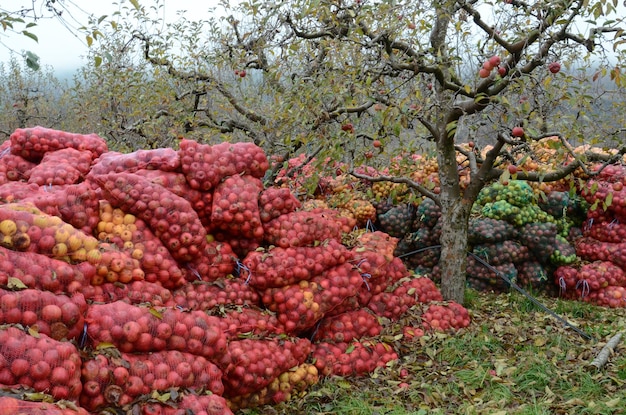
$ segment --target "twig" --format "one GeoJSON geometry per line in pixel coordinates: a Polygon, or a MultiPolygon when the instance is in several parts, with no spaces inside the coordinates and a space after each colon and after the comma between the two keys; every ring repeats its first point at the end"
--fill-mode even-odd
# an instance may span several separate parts
{"type": "Polygon", "coordinates": [[[610,356],[620,341],[623,333],[621,332],[613,336],[606,344],[601,350],[596,357],[589,365],[598,369],[602,368],[607,362],[610,356]]]}

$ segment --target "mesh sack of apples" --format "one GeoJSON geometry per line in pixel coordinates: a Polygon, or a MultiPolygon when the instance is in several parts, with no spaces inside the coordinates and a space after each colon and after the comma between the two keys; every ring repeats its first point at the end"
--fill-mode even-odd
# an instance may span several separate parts
{"type": "Polygon", "coordinates": [[[207,393],[201,394],[187,393],[176,394],[178,399],[170,399],[163,402],[163,396],[172,396],[171,392],[148,400],[142,400],[133,404],[130,410],[134,413],[139,413],[143,415],[187,415],[191,413],[195,415],[234,415],[229,406],[229,402],[219,395],[207,393]]]}
{"type": "Polygon", "coordinates": [[[141,176],[125,172],[91,176],[92,180],[101,186],[103,197],[114,206],[134,215],[148,223],[152,230],[168,249],[174,258],[180,261],[190,261],[198,257],[206,242],[206,231],[201,223],[197,214],[188,201],[141,176]]]}
{"type": "Polygon", "coordinates": [[[239,236],[245,238],[262,240],[264,232],[260,216],[258,199],[263,187],[261,180],[250,175],[236,175],[227,177],[214,188],[213,201],[210,219],[211,227],[224,231],[233,236],[239,236]]]}
{"type": "Polygon", "coordinates": [[[20,156],[11,153],[11,141],[7,140],[0,145],[0,185],[4,185],[8,182],[26,179],[28,172],[37,164],[30,161],[26,160],[20,156]]]}
{"type": "Polygon", "coordinates": [[[166,172],[172,172],[178,170],[180,166],[180,159],[177,151],[170,148],[159,148],[157,149],[139,150],[129,153],[123,153],[112,151],[105,152],[98,157],[91,169],[92,174],[120,173],[121,172],[135,172],[139,170],[158,170],[166,172]]]}
{"type": "Polygon", "coordinates": [[[49,185],[63,185],[76,183],[84,177],[90,170],[93,155],[91,151],[85,150],[81,151],[70,147],[51,152],[46,152],[43,156],[42,160],[28,172],[28,183],[33,183],[40,186],[49,185]]]}
{"type": "Polygon", "coordinates": [[[83,134],[67,132],[38,126],[30,128],[17,128],[10,136],[10,145],[11,153],[18,155],[29,161],[38,162],[43,158],[46,153],[67,148],[71,148],[82,151],[90,151],[95,158],[108,151],[108,147],[104,139],[95,134],[83,134]]]}
{"type": "Polygon", "coordinates": [[[82,361],[78,350],[74,344],[68,341],[58,341],[44,334],[25,331],[13,326],[1,326],[0,331],[0,362],[2,363],[0,371],[0,387],[21,388],[30,388],[36,392],[49,394],[56,400],[66,399],[73,401],[78,401],[82,388],[82,384],[80,380],[82,361]]]}
{"type": "Polygon", "coordinates": [[[87,308],[87,304],[83,295],[77,293],[71,297],[46,291],[34,289],[27,289],[16,291],[5,290],[0,288],[0,303],[2,312],[0,314],[0,324],[20,324],[27,327],[36,327],[35,331],[57,340],[68,340],[77,339],[82,334],[84,325],[84,318],[87,308]]]}
{"type": "Polygon", "coordinates": [[[36,397],[43,400],[25,400],[20,397],[7,395],[5,396],[0,396],[0,407],[3,415],[86,415],[90,413],[85,409],[67,401],[59,404],[47,402],[47,397],[44,393],[36,397]]]}
{"type": "Polygon", "coordinates": [[[80,398],[80,405],[92,412],[108,406],[123,407],[135,401],[138,397],[156,392],[164,392],[174,388],[198,391],[205,390],[220,396],[224,393],[224,386],[222,382],[222,372],[218,366],[204,357],[185,352],[175,351],[162,351],[146,353],[113,353],[104,348],[84,360],[81,368],[83,388],[80,398]]]}
{"type": "Polygon", "coordinates": [[[260,305],[260,298],[259,293],[250,286],[240,279],[222,277],[210,282],[200,281],[185,284],[184,286],[172,292],[175,304],[182,308],[192,310],[210,311],[216,307],[229,305],[236,306],[251,306],[260,305]]]}
{"type": "Polygon", "coordinates": [[[132,305],[122,301],[117,301],[112,303],[100,304],[92,304],[87,311],[85,318],[87,335],[91,346],[96,347],[102,344],[111,344],[117,347],[120,351],[128,353],[168,350],[175,350],[192,353],[210,359],[223,357],[226,352],[227,339],[221,328],[219,317],[210,316],[201,311],[183,311],[177,308],[160,308],[132,305]]]}
{"type": "Polygon", "coordinates": [[[179,153],[182,171],[185,175],[190,186],[194,189],[207,191],[213,189],[226,177],[244,173],[257,178],[262,178],[269,167],[269,163],[263,150],[252,143],[222,143],[214,145],[202,144],[192,140],[183,139],[180,143],[179,153]]]}
{"type": "Polygon", "coordinates": [[[95,272],[95,267],[88,263],[72,264],[33,252],[22,252],[0,247],[0,285],[12,289],[19,289],[28,288],[47,291],[57,294],[65,293],[69,295],[79,292],[88,284],[95,272]]]}
{"type": "Polygon", "coordinates": [[[87,284],[83,284],[80,288],[79,292],[91,303],[108,303],[118,301],[122,301],[131,304],[141,304],[148,303],[157,307],[174,307],[178,305],[175,301],[172,291],[157,283],[141,280],[138,281],[133,281],[127,284],[115,283],[104,283],[100,285],[87,284]]]}

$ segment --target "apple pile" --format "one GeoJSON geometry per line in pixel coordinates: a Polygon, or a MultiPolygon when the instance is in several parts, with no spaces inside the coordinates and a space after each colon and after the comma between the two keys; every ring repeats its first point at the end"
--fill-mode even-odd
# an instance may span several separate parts
{"type": "MultiPolygon", "coordinates": [[[[136,413],[194,413],[229,414],[238,409],[282,402],[307,390],[324,375],[362,375],[400,356],[393,346],[377,338],[385,329],[390,338],[403,338],[406,326],[412,329],[411,339],[433,330],[453,331],[470,324],[467,314],[440,325],[422,322],[423,304],[438,304],[457,317],[459,305],[447,305],[432,280],[411,274],[396,253],[398,238],[370,228],[377,209],[366,199],[367,183],[325,178],[321,187],[332,202],[299,199],[288,186],[266,187],[260,182],[270,165],[264,151],[252,143],[205,144],[183,139],[178,149],[142,150],[127,154],[109,152],[103,140],[94,135],[79,135],[37,127],[16,131],[0,151],[0,347],[0,397],[28,387],[50,400],[69,399],[79,413],[109,408],[136,413]],[[41,166],[51,160],[60,165],[73,157],[82,162],[79,176],[60,185],[51,180],[53,166],[41,166]],[[29,180],[36,168],[41,169],[44,182],[29,180]]],[[[438,214],[424,203],[424,217],[438,214]]]]}

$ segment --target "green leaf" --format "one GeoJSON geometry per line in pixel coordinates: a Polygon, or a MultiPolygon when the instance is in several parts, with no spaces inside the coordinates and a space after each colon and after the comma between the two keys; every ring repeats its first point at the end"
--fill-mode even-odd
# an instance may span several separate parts
{"type": "Polygon", "coordinates": [[[131,4],[132,4],[135,9],[139,11],[140,10],[140,6],[138,0],[129,0],[131,4]]]}
{"type": "Polygon", "coordinates": [[[151,309],[149,310],[152,315],[159,319],[161,319],[163,318],[162,313],[161,313],[157,310],[153,308],[149,308],[151,309]]]}
{"type": "Polygon", "coordinates": [[[607,207],[611,206],[613,198],[613,193],[611,192],[609,193],[608,193],[604,203],[605,203],[606,208],[607,207]]]}
{"type": "Polygon", "coordinates": [[[99,56],[95,56],[94,59],[95,67],[98,68],[102,63],[102,57],[99,56]]]}
{"type": "Polygon", "coordinates": [[[86,38],[86,40],[88,47],[92,47],[91,46],[93,43],[93,38],[89,35],[87,35],[86,38]]]}
{"type": "Polygon", "coordinates": [[[38,55],[34,54],[33,52],[27,51],[25,54],[26,63],[27,67],[35,71],[39,69],[40,68],[38,55]]]}
{"type": "Polygon", "coordinates": [[[32,39],[37,42],[38,42],[38,38],[34,33],[24,30],[23,29],[22,34],[32,39]]]}

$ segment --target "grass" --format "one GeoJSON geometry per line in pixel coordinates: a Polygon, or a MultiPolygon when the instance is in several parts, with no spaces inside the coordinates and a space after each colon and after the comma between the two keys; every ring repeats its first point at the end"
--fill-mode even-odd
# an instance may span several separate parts
{"type": "Polygon", "coordinates": [[[458,414],[468,415],[499,414],[533,415],[547,414],[626,414],[626,347],[623,338],[605,366],[598,370],[589,366],[606,341],[615,334],[626,330],[626,310],[602,308],[585,303],[538,296],[540,302],[597,340],[587,340],[518,293],[496,295],[468,290],[466,305],[473,317],[470,327],[451,334],[431,334],[403,349],[400,360],[368,376],[350,379],[334,377],[322,380],[305,394],[284,404],[240,411],[244,414],[325,414],[353,415],[458,414]],[[401,367],[410,371],[407,379],[398,377],[401,367]],[[397,386],[403,381],[409,384],[408,389],[397,386]]]}

